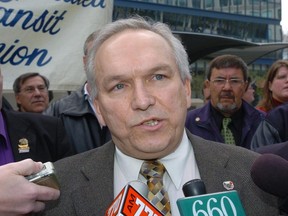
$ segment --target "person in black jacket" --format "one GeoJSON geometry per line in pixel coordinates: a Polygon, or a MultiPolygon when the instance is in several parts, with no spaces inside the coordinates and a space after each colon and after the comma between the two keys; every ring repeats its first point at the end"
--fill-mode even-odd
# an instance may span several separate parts
{"type": "Polygon", "coordinates": [[[13,110],[13,107],[12,106],[7,99],[3,96],[2,97],[2,108],[8,110],[13,110]]]}
{"type": "MultiPolygon", "coordinates": [[[[0,165],[18,161],[25,159],[30,158],[36,161],[46,162],[49,161],[53,162],[55,161],[74,154],[75,152],[74,148],[69,143],[61,120],[55,117],[50,117],[32,113],[20,112],[2,109],[2,101],[0,101],[0,109],[1,107],[0,116],[0,165]]],[[[2,100],[3,77],[0,69],[0,97],[2,100]]]]}
{"type": "Polygon", "coordinates": [[[288,103],[279,106],[271,110],[265,117],[264,121],[262,122],[261,122],[254,135],[251,144],[251,150],[255,150],[260,147],[288,141],[288,103]]]}
{"type": "MultiPolygon", "coordinates": [[[[51,103],[47,109],[42,113],[46,115],[59,117],[62,121],[66,130],[68,137],[70,143],[74,146],[77,153],[79,153],[101,146],[111,139],[110,130],[105,126],[100,125],[93,106],[93,103],[90,98],[90,89],[87,81],[81,88],[67,96],[51,103]]],[[[92,45],[92,41],[97,37],[97,31],[94,31],[86,40],[84,46],[84,51],[83,62],[85,65],[87,54],[92,45]]]]}

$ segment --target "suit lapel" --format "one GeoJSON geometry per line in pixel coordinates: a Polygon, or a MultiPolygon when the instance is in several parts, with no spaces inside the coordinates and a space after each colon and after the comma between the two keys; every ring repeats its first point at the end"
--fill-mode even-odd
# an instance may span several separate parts
{"type": "Polygon", "coordinates": [[[199,170],[201,178],[204,182],[206,187],[207,193],[219,192],[225,190],[223,183],[225,181],[233,181],[233,179],[227,179],[227,177],[231,176],[235,177],[235,170],[232,171],[227,168],[230,158],[229,152],[225,151],[226,150],[221,151],[217,148],[221,147],[219,143],[212,144],[208,141],[193,135],[189,132],[187,132],[189,138],[192,144],[195,155],[196,160],[199,170]]]}
{"type": "Polygon", "coordinates": [[[113,199],[113,193],[109,192],[109,188],[112,188],[110,187],[99,187],[95,186],[95,183],[91,183],[90,185],[82,187],[75,191],[71,194],[73,202],[77,216],[95,216],[104,215],[105,211],[107,210],[109,205],[106,204],[108,203],[112,203],[113,199]]]}
{"type": "Polygon", "coordinates": [[[31,158],[33,154],[36,154],[36,135],[30,129],[31,125],[30,122],[26,121],[22,118],[17,118],[17,113],[6,111],[5,112],[4,116],[7,128],[10,143],[12,147],[14,159],[15,161],[19,161],[27,158],[31,158]],[[19,151],[19,140],[21,139],[24,138],[28,140],[29,150],[28,152],[19,151]]]}
{"type": "Polygon", "coordinates": [[[114,177],[114,154],[115,150],[114,143],[110,142],[101,147],[103,150],[101,154],[97,154],[97,160],[94,158],[87,160],[83,166],[80,171],[83,176],[87,181],[83,186],[74,191],[71,195],[73,202],[76,211],[78,216],[85,216],[89,215],[94,216],[104,215],[106,210],[112,202],[114,198],[114,193],[113,191],[114,185],[113,181],[114,177]],[[101,174],[99,177],[99,172],[101,174]]]}

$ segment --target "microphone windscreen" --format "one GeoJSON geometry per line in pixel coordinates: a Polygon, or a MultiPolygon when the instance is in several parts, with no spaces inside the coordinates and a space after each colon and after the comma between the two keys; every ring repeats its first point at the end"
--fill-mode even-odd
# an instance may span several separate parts
{"type": "Polygon", "coordinates": [[[257,186],[266,192],[267,192],[281,198],[284,198],[288,196],[288,161],[279,156],[272,154],[264,154],[258,157],[252,166],[251,171],[251,175],[252,179],[257,186]]]}
{"type": "Polygon", "coordinates": [[[206,194],[206,189],[205,185],[203,181],[199,179],[194,179],[187,182],[183,185],[182,190],[186,198],[187,197],[201,195],[206,194]]]}

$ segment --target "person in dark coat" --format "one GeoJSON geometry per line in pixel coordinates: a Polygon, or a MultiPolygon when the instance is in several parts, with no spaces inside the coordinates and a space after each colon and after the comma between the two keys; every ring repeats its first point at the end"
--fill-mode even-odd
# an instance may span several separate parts
{"type": "Polygon", "coordinates": [[[2,165],[30,158],[35,161],[45,162],[49,161],[53,162],[68,156],[75,154],[75,150],[69,143],[61,120],[55,117],[51,117],[40,115],[36,113],[19,112],[11,110],[2,109],[2,99],[3,77],[0,70],[0,122],[0,165],[2,165]]]}
{"type": "Polygon", "coordinates": [[[2,131],[0,128],[0,136],[7,146],[10,142],[13,157],[11,162],[18,161],[25,159],[30,158],[36,161],[46,162],[49,161],[53,162],[68,156],[75,155],[75,150],[68,140],[66,132],[60,119],[53,117],[40,115],[36,113],[24,113],[15,111],[11,111],[2,109],[1,114],[3,118],[0,121],[6,129],[2,131]],[[6,132],[7,133],[5,137],[2,134],[6,132]]]}
{"type": "Polygon", "coordinates": [[[69,142],[75,149],[77,154],[100,146],[104,144],[111,139],[111,136],[108,127],[100,125],[93,109],[89,102],[89,96],[85,90],[86,83],[82,88],[78,90],[73,92],[68,96],[56,101],[51,103],[47,110],[42,114],[52,116],[59,117],[63,123],[65,129],[68,136],[69,142]]]}
{"type": "Polygon", "coordinates": [[[270,111],[265,117],[265,119],[259,126],[256,131],[251,144],[251,149],[254,150],[260,147],[288,141],[288,132],[287,134],[288,128],[288,103],[285,103],[285,104],[278,106],[270,111]]]}
{"type": "Polygon", "coordinates": [[[247,73],[248,69],[246,63],[239,57],[232,55],[222,55],[213,59],[209,66],[206,82],[210,88],[211,98],[209,102],[202,107],[188,112],[186,120],[186,127],[191,133],[208,140],[215,141],[223,143],[227,143],[224,139],[223,133],[221,133],[224,127],[222,121],[226,118],[230,118],[230,122],[228,126],[233,136],[235,145],[250,149],[251,140],[259,124],[264,119],[264,114],[257,110],[242,99],[242,97],[247,87],[247,73]]]}
{"type": "MultiPolygon", "coordinates": [[[[93,102],[90,97],[90,89],[89,85],[86,81],[85,83],[81,88],[76,91],[74,91],[69,95],[51,103],[47,109],[43,113],[44,115],[55,116],[60,118],[63,123],[68,136],[69,142],[75,147],[76,153],[80,153],[101,146],[111,139],[110,130],[105,126],[100,124],[98,120],[97,116],[95,112],[93,102]]],[[[98,31],[95,31],[88,36],[84,44],[84,53],[83,57],[84,69],[87,59],[87,55],[92,46],[92,41],[97,37],[98,31]]]]}

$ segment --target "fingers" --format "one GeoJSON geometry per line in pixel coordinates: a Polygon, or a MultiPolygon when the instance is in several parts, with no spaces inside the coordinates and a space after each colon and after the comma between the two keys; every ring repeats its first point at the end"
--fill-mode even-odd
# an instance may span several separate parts
{"type": "Polygon", "coordinates": [[[30,159],[26,159],[18,162],[7,164],[7,165],[15,174],[24,176],[39,172],[42,169],[43,165],[41,162],[36,162],[30,159]]]}
{"type": "Polygon", "coordinates": [[[45,206],[45,203],[44,202],[36,201],[34,207],[34,209],[30,212],[40,212],[40,211],[44,210],[45,206]]]}
{"type": "Polygon", "coordinates": [[[0,215],[24,215],[29,212],[39,212],[45,208],[45,202],[50,200],[54,200],[58,199],[60,195],[60,191],[53,188],[38,185],[34,183],[28,181],[25,176],[38,172],[42,169],[43,165],[41,162],[35,162],[31,159],[27,159],[22,161],[8,164],[0,166],[0,215]]]}
{"type": "Polygon", "coordinates": [[[44,186],[37,185],[35,184],[36,189],[37,191],[37,195],[36,200],[43,201],[54,200],[58,199],[60,195],[60,191],[56,189],[44,186]]]}

